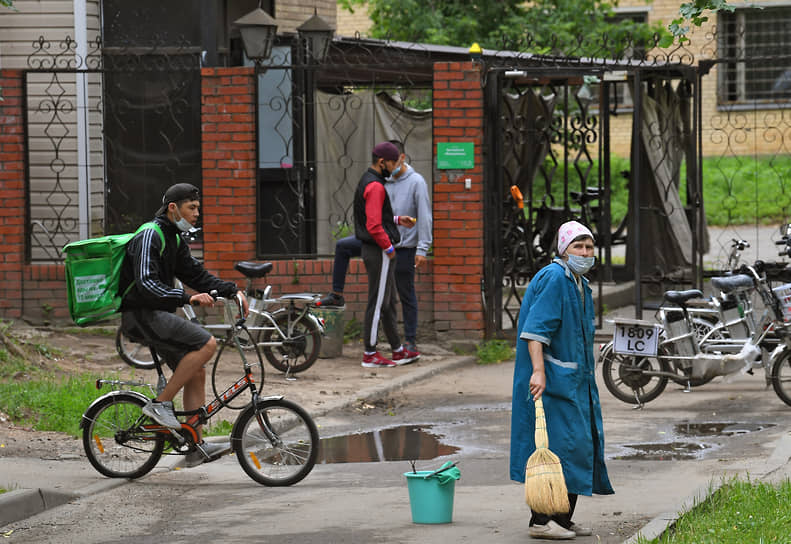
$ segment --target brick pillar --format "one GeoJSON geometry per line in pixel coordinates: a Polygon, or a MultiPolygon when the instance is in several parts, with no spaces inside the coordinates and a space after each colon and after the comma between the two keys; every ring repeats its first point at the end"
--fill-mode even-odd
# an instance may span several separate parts
{"type": "Polygon", "coordinates": [[[0,316],[7,318],[21,318],[23,305],[23,271],[25,244],[25,167],[23,125],[23,73],[19,70],[0,70],[0,86],[3,99],[0,103],[0,204],[0,274],[0,316]]]}
{"type": "Polygon", "coordinates": [[[236,261],[255,258],[256,252],[256,125],[255,121],[256,77],[253,68],[236,67],[232,68],[203,68],[201,101],[203,194],[202,198],[204,234],[204,260],[206,269],[224,279],[242,278],[232,267],[236,261]]]}
{"type": "Polygon", "coordinates": [[[449,62],[434,64],[433,103],[433,135],[435,155],[437,142],[473,142],[475,147],[474,168],[469,170],[435,170],[433,195],[434,225],[434,245],[433,280],[438,289],[434,299],[436,331],[469,337],[476,335],[481,339],[484,331],[484,318],[481,300],[481,284],[483,277],[483,152],[484,131],[483,98],[479,67],[471,62],[449,62]],[[465,182],[468,178],[470,189],[465,189],[465,182]]]}

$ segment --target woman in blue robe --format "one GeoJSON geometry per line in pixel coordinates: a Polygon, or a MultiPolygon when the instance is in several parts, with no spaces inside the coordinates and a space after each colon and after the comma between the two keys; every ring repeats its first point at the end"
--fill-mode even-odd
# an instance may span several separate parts
{"type": "Polygon", "coordinates": [[[563,223],[558,232],[557,243],[557,257],[534,276],[527,289],[520,308],[512,404],[510,478],[518,482],[524,482],[527,459],[535,450],[535,398],[543,396],[550,450],[559,457],[569,495],[570,511],[566,514],[543,515],[532,512],[528,533],[533,538],[564,539],[590,535],[592,531],[571,521],[578,495],[613,494],[604,460],[604,439],[600,402],[595,377],[595,363],[593,351],[594,325],[594,311],[591,290],[584,275],[594,264],[594,242],[591,230],[576,221],[563,223]]]}

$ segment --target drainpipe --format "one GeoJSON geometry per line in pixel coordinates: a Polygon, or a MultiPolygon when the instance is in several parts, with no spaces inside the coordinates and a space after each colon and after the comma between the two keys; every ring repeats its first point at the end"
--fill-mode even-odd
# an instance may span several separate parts
{"type": "MultiPolygon", "coordinates": [[[[78,71],[75,75],[76,79],[77,153],[78,196],[79,224],[79,234],[81,240],[91,237],[90,178],[90,152],[88,128],[87,85],[86,72],[78,71]]],[[[86,69],[85,63],[87,52],[87,17],[86,0],[73,0],[74,16],[74,30],[76,46],[75,54],[79,60],[78,68],[86,69]]]]}

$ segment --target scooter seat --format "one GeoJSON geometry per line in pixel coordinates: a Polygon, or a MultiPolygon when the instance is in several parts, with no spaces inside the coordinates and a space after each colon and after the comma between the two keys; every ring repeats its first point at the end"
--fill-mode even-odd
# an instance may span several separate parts
{"type": "Polygon", "coordinates": [[[753,280],[750,276],[743,274],[732,275],[734,276],[713,277],[711,280],[712,286],[725,293],[729,293],[738,289],[753,288],[754,284],[753,280]]]}
{"type": "Polygon", "coordinates": [[[697,298],[703,298],[703,292],[697,289],[693,289],[691,290],[677,291],[673,290],[665,292],[664,297],[667,301],[681,305],[683,305],[686,301],[697,298]]]}

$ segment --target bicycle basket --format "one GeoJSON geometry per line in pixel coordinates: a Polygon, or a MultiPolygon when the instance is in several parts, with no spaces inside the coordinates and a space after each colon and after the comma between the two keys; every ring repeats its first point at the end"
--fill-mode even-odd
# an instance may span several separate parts
{"type": "Polygon", "coordinates": [[[779,300],[782,311],[784,323],[791,323],[791,283],[789,283],[773,288],[773,291],[779,300]]]}

